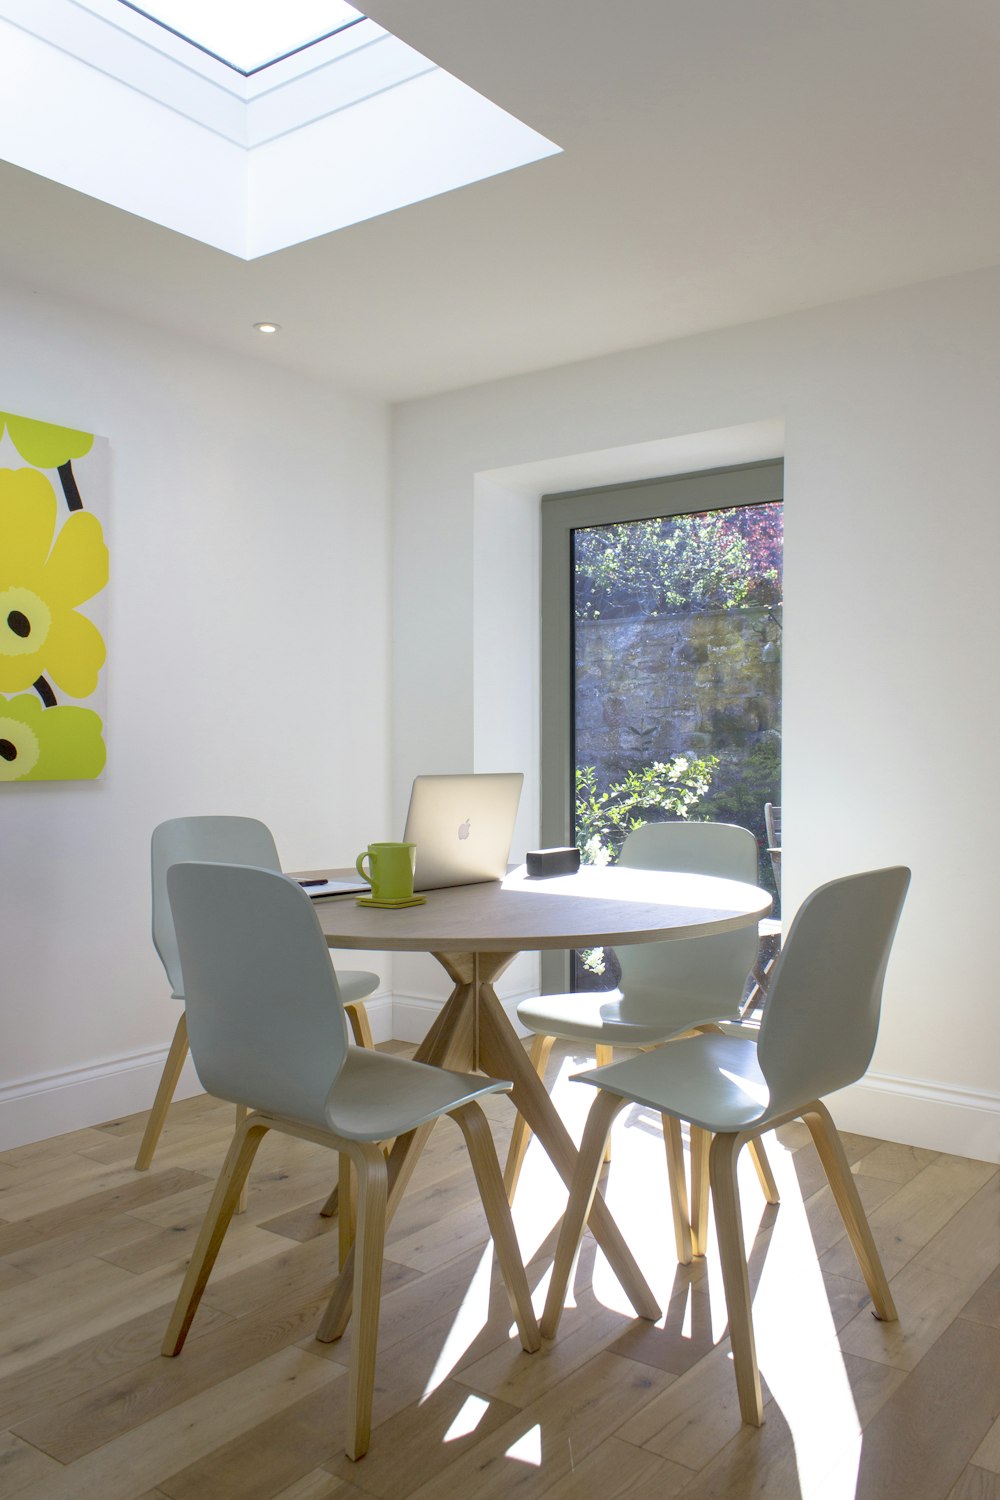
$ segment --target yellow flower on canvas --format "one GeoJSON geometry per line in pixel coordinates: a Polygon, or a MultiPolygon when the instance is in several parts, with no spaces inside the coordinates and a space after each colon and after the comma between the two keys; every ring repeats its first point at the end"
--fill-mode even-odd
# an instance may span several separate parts
{"type": "Polygon", "coordinates": [[[82,457],[90,451],[94,440],[92,434],[6,413],[0,412],[0,437],[6,427],[9,436],[21,457],[30,465],[46,469],[58,468],[74,459],[82,457]]]}
{"type": "Polygon", "coordinates": [[[0,470],[0,692],[20,692],[44,675],[72,697],[85,698],[94,692],[106,654],[104,639],[94,623],[78,611],[78,606],[99,592],[108,581],[108,555],[100,523],[91,512],[73,511],[56,533],[57,499],[49,480],[35,469],[0,470]]]}
{"type": "Polygon", "coordinates": [[[0,696],[0,783],[21,780],[93,779],[99,776],[104,767],[106,756],[100,716],[92,710],[76,706],[44,707],[38,697],[29,693],[8,700],[0,696]]]}

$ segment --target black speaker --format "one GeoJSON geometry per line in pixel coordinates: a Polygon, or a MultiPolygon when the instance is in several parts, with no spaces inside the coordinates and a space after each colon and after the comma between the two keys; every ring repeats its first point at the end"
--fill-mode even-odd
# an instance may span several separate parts
{"type": "Polygon", "coordinates": [[[580,850],[575,847],[559,847],[526,852],[526,866],[528,877],[546,877],[575,874],[580,866],[580,850]]]}

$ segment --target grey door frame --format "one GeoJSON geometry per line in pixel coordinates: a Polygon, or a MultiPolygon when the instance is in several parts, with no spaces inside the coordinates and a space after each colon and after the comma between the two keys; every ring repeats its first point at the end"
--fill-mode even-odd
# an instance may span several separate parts
{"type": "MultiPolygon", "coordinates": [[[[541,496],[540,513],[541,646],[540,651],[540,827],[542,847],[562,846],[570,841],[574,784],[571,769],[574,692],[574,658],[572,533],[580,528],[783,500],[783,461],[774,460],[661,478],[541,496]]],[[[542,992],[563,992],[569,985],[569,954],[542,953],[542,992]]]]}

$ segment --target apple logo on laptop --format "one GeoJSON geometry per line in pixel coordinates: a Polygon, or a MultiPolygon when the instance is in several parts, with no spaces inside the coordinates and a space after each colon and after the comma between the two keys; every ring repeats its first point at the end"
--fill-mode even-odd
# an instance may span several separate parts
{"type": "Polygon", "coordinates": [[[458,838],[462,841],[467,840],[470,836],[471,826],[471,820],[467,818],[464,822],[459,825],[458,832],[458,838]]]}

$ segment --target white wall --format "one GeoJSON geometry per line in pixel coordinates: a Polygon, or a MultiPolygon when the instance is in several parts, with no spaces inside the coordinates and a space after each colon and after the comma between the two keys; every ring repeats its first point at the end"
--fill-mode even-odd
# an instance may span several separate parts
{"type": "MultiPolygon", "coordinates": [[[[786,917],[811,887],[839,873],[892,862],[911,864],[914,879],[889,972],[881,1036],[869,1079],[836,1102],[842,1124],[879,1135],[988,1158],[1000,1156],[1000,1010],[993,948],[1000,827],[996,750],[1000,735],[995,596],[1000,539],[996,426],[1000,400],[1000,270],[991,270],[404,405],[396,411],[394,433],[394,586],[400,624],[395,640],[393,793],[399,818],[413,773],[493,766],[496,743],[514,744],[507,716],[517,713],[525,754],[537,755],[536,709],[511,695],[514,664],[537,700],[537,648],[520,612],[537,594],[537,545],[524,513],[525,494],[586,484],[589,464],[594,483],[670,470],[673,447],[710,464],[739,458],[739,442],[717,443],[718,430],[747,432],[746,457],[761,457],[760,434],[785,430],[784,808],[786,917]],[[479,600],[497,600],[504,577],[512,584],[510,629],[490,627],[479,600]],[[494,675],[501,686],[492,720],[483,690],[494,675]],[[506,527],[497,518],[505,489],[513,509],[506,527]],[[533,465],[544,478],[531,493],[533,465]]],[[[442,993],[438,977],[425,962],[399,960],[396,987],[427,1009],[442,993]]]]}
{"type": "Polygon", "coordinates": [[[388,826],[387,419],[383,406],[250,362],[221,357],[179,339],[7,287],[0,290],[3,355],[0,408],[108,436],[112,455],[108,766],[102,781],[0,786],[0,1148],[148,1106],[177,1016],[149,937],[148,835],[163,817],[203,812],[252,814],[270,824],[287,869],[345,863],[388,826]]]}

